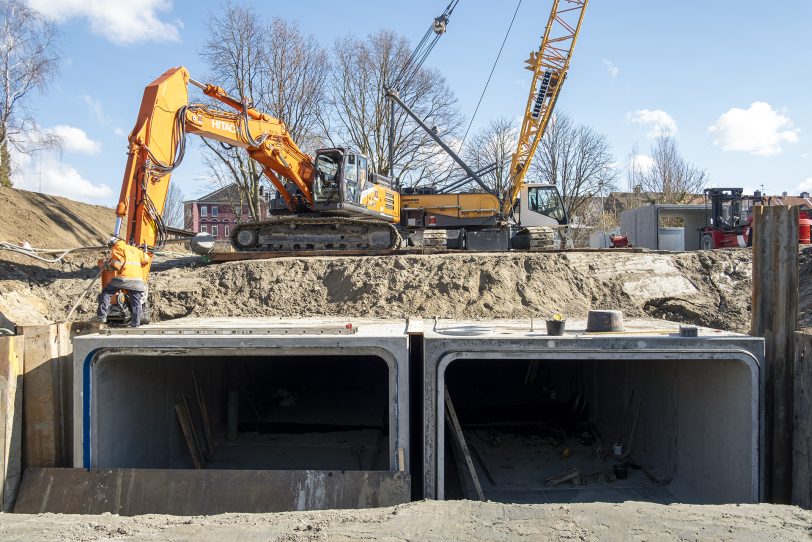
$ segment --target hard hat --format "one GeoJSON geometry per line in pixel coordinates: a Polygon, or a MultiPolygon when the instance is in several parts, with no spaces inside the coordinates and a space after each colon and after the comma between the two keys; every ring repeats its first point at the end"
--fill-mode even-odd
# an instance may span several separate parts
{"type": "Polygon", "coordinates": [[[111,247],[119,240],[117,237],[113,236],[112,238],[111,236],[107,242],[107,246],[109,247],[111,247]]]}

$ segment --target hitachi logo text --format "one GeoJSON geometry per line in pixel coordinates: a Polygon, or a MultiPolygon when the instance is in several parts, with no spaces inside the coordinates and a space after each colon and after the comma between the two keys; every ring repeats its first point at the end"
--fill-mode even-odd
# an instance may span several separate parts
{"type": "Polygon", "coordinates": [[[232,123],[216,119],[212,119],[212,127],[221,130],[228,131],[232,133],[236,133],[236,126],[232,123]]]}

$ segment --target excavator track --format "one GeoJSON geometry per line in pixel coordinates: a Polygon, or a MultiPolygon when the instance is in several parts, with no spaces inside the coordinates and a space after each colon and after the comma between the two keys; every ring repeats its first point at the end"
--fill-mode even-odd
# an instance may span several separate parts
{"type": "Polygon", "coordinates": [[[285,251],[296,252],[319,251],[352,251],[365,250],[374,251],[396,249],[401,246],[401,238],[394,225],[380,220],[339,217],[312,217],[291,216],[273,218],[267,221],[238,224],[232,233],[232,244],[239,251],[285,251]]]}

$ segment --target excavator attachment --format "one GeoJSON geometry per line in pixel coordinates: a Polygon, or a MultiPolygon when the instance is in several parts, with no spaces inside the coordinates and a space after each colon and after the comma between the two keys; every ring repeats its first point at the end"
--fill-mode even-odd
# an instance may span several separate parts
{"type": "Polygon", "coordinates": [[[317,250],[367,250],[374,251],[400,248],[401,238],[396,228],[391,224],[381,220],[338,217],[318,217],[284,216],[265,221],[239,224],[232,234],[232,243],[238,251],[294,251],[317,250]]]}

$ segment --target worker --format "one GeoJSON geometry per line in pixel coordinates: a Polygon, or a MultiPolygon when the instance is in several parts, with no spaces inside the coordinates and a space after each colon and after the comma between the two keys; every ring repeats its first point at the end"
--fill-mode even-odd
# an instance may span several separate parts
{"type": "Polygon", "coordinates": [[[110,249],[110,256],[99,264],[103,271],[113,272],[114,276],[103,289],[99,297],[97,316],[92,320],[105,323],[110,306],[112,296],[120,290],[127,290],[131,315],[131,327],[139,327],[142,316],[142,304],[143,296],[147,290],[147,285],[144,279],[144,267],[148,266],[151,261],[151,256],[139,248],[132,246],[113,236],[108,242],[110,249]]]}

